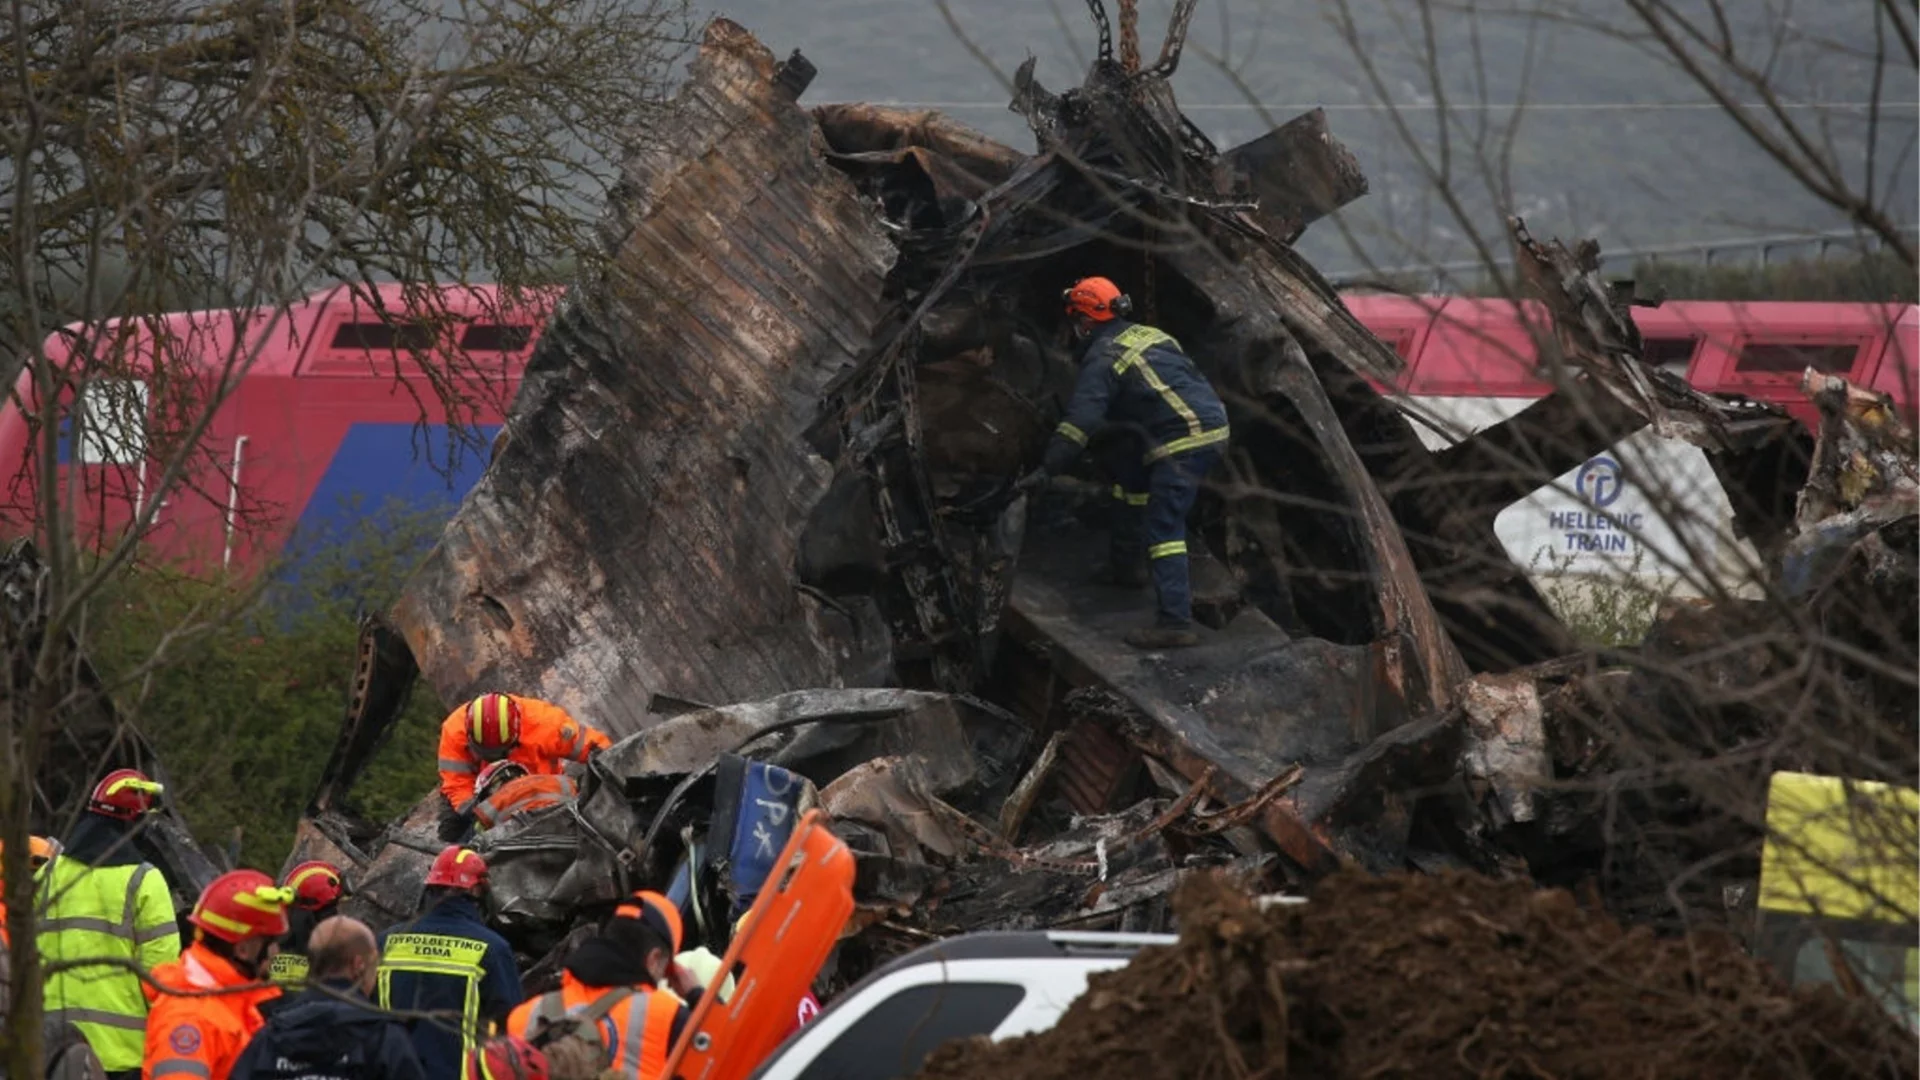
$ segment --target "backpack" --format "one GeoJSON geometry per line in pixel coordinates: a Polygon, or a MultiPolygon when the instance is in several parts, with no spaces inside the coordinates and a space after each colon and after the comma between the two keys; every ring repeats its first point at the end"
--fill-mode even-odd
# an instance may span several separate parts
{"type": "Polygon", "coordinates": [[[547,1008],[548,1001],[556,1003],[560,1000],[557,992],[536,1006],[529,1027],[528,1041],[547,1055],[550,1080],[596,1080],[613,1065],[612,1050],[603,1041],[599,1024],[613,1009],[636,992],[631,986],[609,989],[579,1012],[565,1012],[555,1015],[547,1008]]]}

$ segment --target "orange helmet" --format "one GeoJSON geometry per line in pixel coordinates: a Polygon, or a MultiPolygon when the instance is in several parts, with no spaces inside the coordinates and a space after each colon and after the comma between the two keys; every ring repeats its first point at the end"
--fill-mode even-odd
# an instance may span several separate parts
{"type": "Polygon", "coordinates": [[[506,1035],[492,1039],[468,1052],[468,1075],[487,1080],[548,1080],[549,1072],[547,1059],[543,1053],[518,1036],[506,1035]]]}
{"type": "Polygon", "coordinates": [[[476,776],[475,792],[484,797],[489,794],[496,786],[502,786],[515,779],[529,775],[529,771],[526,766],[510,759],[488,763],[476,776]]]}
{"type": "Polygon", "coordinates": [[[164,791],[164,787],[137,770],[128,768],[111,771],[93,788],[87,807],[90,812],[118,820],[133,821],[153,810],[158,796],[164,791]]]}
{"type": "MultiPolygon", "coordinates": [[[[29,864],[31,869],[37,871],[54,857],[59,851],[58,843],[42,836],[34,835],[29,837],[29,864]]],[[[0,853],[4,853],[4,844],[0,844],[0,853]]]]}
{"type": "Polygon", "coordinates": [[[1095,322],[1106,322],[1129,313],[1131,309],[1130,299],[1109,279],[1102,277],[1089,277],[1077,281],[1063,293],[1062,298],[1067,315],[1083,317],[1095,322]]]}
{"type": "Polygon", "coordinates": [[[320,911],[351,894],[343,875],[337,868],[323,861],[307,861],[293,867],[280,883],[294,894],[294,906],[310,911],[320,911]]]}
{"type": "Polygon", "coordinates": [[[471,701],[467,707],[467,732],[469,743],[478,755],[491,759],[502,756],[519,742],[521,731],[521,711],[518,703],[508,695],[497,693],[487,693],[471,701]]]}
{"type": "Polygon", "coordinates": [[[669,943],[671,954],[681,952],[683,929],[682,918],[677,906],[663,894],[649,890],[641,890],[634,893],[630,902],[618,906],[614,913],[616,917],[637,919],[654,930],[669,943]]]}
{"type": "Polygon", "coordinates": [[[287,909],[295,900],[292,890],[276,885],[266,874],[253,870],[237,870],[223,874],[206,887],[189,916],[189,921],[206,933],[231,943],[254,937],[277,937],[288,932],[287,909]]]}
{"type": "Polygon", "coordinates": [[[472,890],[486,883],[488,869],[485,860],[475,852],[458,846],[449,846],[436,857],[425,880],[426,886],[442,886],[468,890],[472,890]]]}

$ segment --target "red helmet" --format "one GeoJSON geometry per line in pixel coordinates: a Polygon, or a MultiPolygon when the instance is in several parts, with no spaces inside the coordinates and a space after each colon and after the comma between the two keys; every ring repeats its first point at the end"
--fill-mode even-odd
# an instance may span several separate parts
{"type": "Polygon", "coordinates": [[[509,760],[502,760],[490,763],[480,770],[475,781],[475,792],[484,797],[498,785],[502,786],[511,781],[529,774],[528,768],[521,763],[509,760]]]}
{"type": "Polygon", "coordinates": [[[293,867],[280,883],[294,894],[294,906],[310,911],[320,911],[336,903],[351,893],[341,872],[332,865],[322,861],[307,861],[293,867]]]}
{"type": "Polygon", "coordinates": [[[153,810],[158,797],[164,790],[163,786],[134,769],[118,769],[107,774],[92,791],[88,804],[88,811],[118,820],[133,821],[153,810]]]}
{"type": "Polygon", "coordinates": [[[520,706],[511,696],[498,693],[488,693],[474,699],[467,706],[467,733],[470,746],[482,757],[495,758],[502,756],[520,741],[522,719],[520,706]]]}
{"type": "Polygon", "coordinates": [[[189,921],[206,933],[231,943],[254,937],[277,937],[288,932],[289,923],[286,912],[295,899],[292,890],[277,885],[266,874],[253,870],[237,870],[223,874],[206,887],[189,916],[189,921]]]}
{"type": "Polygon", "coordinates": [[[487,1080],[547,1080],[549,1074],[547,1059],[543,1053],[518,1036],[506,1035],[492,1039],[468,1052],[468,1075],[487,1080]]]}
{"type": "Polygon", "coordinates": [[[682,918],[678,907],[663,894],[649,890],[640,890],[633,894],[631,901],[615,908],[615,917],[638,919],[656,931],[669,943],[671,953],[681,952],[683,932],[682,918]]]}
{"type": "Polygon", "coordinates": [[[487,882],[487,866],[485,860],[475,852],[458,846],[449,846],[436,857],[425,880],[426,886],[444,886],[472,891],[487,882]]]}
{"type": "Polygon", "coordinates": [[[1105,322],[1131,312],[1130,301],[1111,280],[1103,277],[1089,277],[1077,281],[1063,293],[1062,298],[1067,315],[1084,317],[1095,322],[1105,322]]]}

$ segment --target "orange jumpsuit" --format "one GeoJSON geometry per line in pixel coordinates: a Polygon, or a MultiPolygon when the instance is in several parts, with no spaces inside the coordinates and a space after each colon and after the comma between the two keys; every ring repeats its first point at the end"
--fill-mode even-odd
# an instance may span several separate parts
{"type": "MultiPolygon", "coordinates": [[[[617,1003],[599,1022],[602,1044],[608,1051],[612,1064],[609,1070],[625,1080],[663,1080],[675,1020],[686,1006],[672,991],[641,986],[629,997],[617,1003]]],[[[589,986],[579,981],[571,972],[563,970],[561,989],[520,1003],[509,1015],[504,1031],[525,1039],[541,1020],[557,1019],[562,1013],[584,1011],[611,988],[589,986]]]]}
{"type": "MultiPolygon", "coordinates": [[[[608,735],[573,719],[564,708],[536,699],[507,695],[520,706],[521,736],[505,757],[524,766],[533,774],[557,774],[566,762],[584,762],[591,752],[611,745],[608,735]]],[[[467,730],[467,707],[464,703],[447,717],[442,726],[438,754],[441,791],[455,810],[464,810],[474,795],[476,775],[484,763],[471,750],[467,730]]]]}
{"type": "MultiPolygon", "coordinates": [[[[147,987],[150,996],[156,998],[147,1018],[142,1080],[226,1080],[237,1058],[255,1033],[264,1025],[260,1004],[281,994],[277,987],[269,986],[255,990],[194,997],[160,994],[147,987]]],[[[237,986],[255,981],[198,941],[183,951],[178,959],[154,967],[152,977],[164,986],[200,990],[237,986]]]]}
{"type": "Polygon", "coordinates": [[[510,816],[547,808],[578,798],[578,790],[572,779],[563,775],[533,774],[511,780],[474,806],[475,821],[483,828],[492,828],[500,821],[510,816]]]}

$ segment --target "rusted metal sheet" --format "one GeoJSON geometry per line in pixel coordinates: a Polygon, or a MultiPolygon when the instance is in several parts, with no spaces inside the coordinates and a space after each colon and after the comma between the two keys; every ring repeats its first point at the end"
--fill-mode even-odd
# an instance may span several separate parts
{"type": "Polygon", "coordinates": [[[846,176],[823,161],[814,122],[777,83],[774,56],[735,23],[712,21],[665,135],[626,165],[626,194],[609,215],[616,250],[605,278],[575,292],[534,355],[496,458],[409,586],[393,615],[433,689],[448,702],[496,687],[551,699],[612,733],[629,733],[651,722],[645,705],[656,692],[702,701],[732,701],[837,681],[842,648],[859,630],[795,586],[793,572],[801,537],[834,472],[806,438],[826,386],[858,364],[882,309],[882,280],[893,254],[878,223],[846,176]]]}

